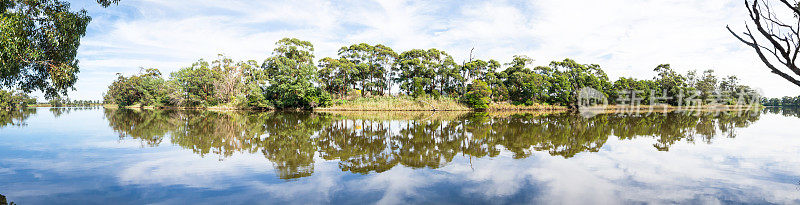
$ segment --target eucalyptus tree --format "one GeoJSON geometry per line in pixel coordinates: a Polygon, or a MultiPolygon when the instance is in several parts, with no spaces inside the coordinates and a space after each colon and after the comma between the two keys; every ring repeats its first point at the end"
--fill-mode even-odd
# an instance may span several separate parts
{"type": "Polygon", "coordinates": [[[651,93],[655,92],[658,93],[659,88],[656,82],[651,80],[642,80],[631,78],[622,77],[613,83],[612,88],[613,92],[609,93],[609,97],[613,103],[617,104],[628,103],[629,105],[631,100],[636,99],[641,100],[641,104],[650,104],[650,101],[656,99],[651,99],[651,93]]]}
{"type": "Polygon", "coordinates": [[[363,94],[369,93],[375,95],[383,95],[385,91],[390,88],[391,71],[397,54],[390,47],[379,44],[374,46],[364,43],[341,47],[338,52],[340,58],[346,60],[355,65],[357,72],[355,77],[357,77],[356,81],[364,92],[363,94]]]}
{"type": "Polygon", "coordinates": [[[172,99],[168,98],[168,93],[174,92],[172,90],[161,76],[161,72],[157,69],[152,68],[146,69],[142,68],[139,74],[128,77],[118,74],[117,79],[113,81],[104,97],[105,103],[112,104],[116,104],[120,106],[128,106],[136,104],[139,104],[143,106],[156,106],[171,105],[172,99]]]}
{"type": "MultiPolygon", "coordinates": [[[[74,88],[79,70],[77,55],[81,37],[85,35],[87,26],[91,20],[86,11],[82,9],[78,11],[70,11],[70,3],[57,0],[0,0],[0,87],[18,89],[26,93],[37,91],[43,92],[45,97],[49,99],[62,95],[66,95],[68,91],[74,88]]],[[[120,0],[96,0],[101,5],[106,8],[112,4],[117,4],[120,0]]]]}
{"type": "MultiPolygon", "coordinates": [[[[504,83],[504,81],[507,77],[506,73],[496,71],[502,66],[499,62],[495,60],[490,60],[486,62],[485,69],[481,68],[482,64],[478,64],[478,69],[470,68],[472,65],[465,66],[466,69],[471,69],[477,71],[476,73],[482,73],[477,78],[484,82],[488,85],[492,92],[491,99],[495,101],[504,101],[508,99],[508,93],[507,88],[504,83]],[[484,73],[479,71],[484,70],[484,73]]],[[[472,76],[472,74],[469,75],[472,76]]]]}
{"type": "Polygon", "coordinates": [[[443,51],[431,48],[427,50],[415,49],[401,53],[396,61],[395,71],[398,73],[395,78],[395,82],[400,84],[400,89],[408,94],[415,96],[419,96],[423,94],[430,94],[437,96],[442,94],[449,95],[459,95],[465,92],[465,80],[460,74],[460,66],[456,64],[452,57],[443,51]]]}
{"type": "Polygon", "coordinates": [[[341,96],[347,94],[348,88],[356,89],[357,81],[359,72],[353,62],[346,59],[336,59],[328,57],[319,60],[318,68],[319,66],[318,76],[320,83],[325,91],[341,96]]]}
{"type": "Polygon", "coordinates": [[[695,89],[692,88],[696,83],[695,77],[696,75],[694,71],[690,71],[686,76],[680,74],[671,68],[670,64],[660,64],[653,71],[657,72],[657,76],[653,78],[653,79],[659,87],[657,91],[667,96],[667,103],[671,105],[680,105],[681,101],[679,98],[683,98],[685,96],[690,96],[694,94],[695,89]]]}
{"type": "Polygon", "coordinates": [[[611,87],[612,85],[604,71],[597,64],[581,64],[571,59],[566,59],[560,62],[555,61],[550,63],[550,67],[553,70],[551,80],[554,97],[553,102],[556,103],[572,107],[576,107],[578,102],[577,93],[582,88],[587,87],[595,89],[607,95],[611,92],[611,87]]]}
{"type": "Polygon", "coordinates": [[[436,69],[438,62],[433,59],[431,55],[439,56],[440,51],[433,49],[428,50],[428,51],[420,49],[413,49],[402,53],[401,53],[396,61],[395,71],[397,74],[394,79],[395,82],[399,84],[399,89],[407,94],[417,97],[423,95],[433,93],[436,88],[434,82],[436,75],[436,69]]]}
{"type": "Polygon", "coordinates": [[[545,75],[533,71],[526,66],[530,65],[534,60],[526,56],[516,55],[512,61],[512,62],[505,64],[510,66],[503,71],[505,79],[504,83],[508,92],[509,101],[510,100],[516,103],[526,104],[530,105],[538,102],[545,96],[550,84],[545,75]]]}
{"type": "Polygon", "coordinates": [[[14,109],[26,107],[29,105],[36,104],[36,99],[27,95],[28,94],[11,91],[0,90],[0,110],[9,109],[14,109]]]}
{"type": "Polygon", "coordinates": [[[216,84],[222,77],[222,72],[219,70],[213,69],[210,63],[202,59],[200,59],[189,67],[186,67],[170,74],[171,86],[176,88],[174,103],[183,106],[195,107],[198,106],[202,107],[218,105],[219,103],[223,103],[223,99],[218,98],[219,96],[216,84]]]}
{"type": "Polygon", "coordinates": [[[486,75],[488,68],[489,63],[485,61],[478,59],[474,60],[467,62],[466,61],[462,67],[462,76],[467,80],[479,79],[484,77],[486,75]]]}
{"type": "Polygon", "coordinates": [[[456,97],[462,95],[466,92],[466,79],[461,75],[462,71],[462,66],[456,64],[452,57],[447,54],[443,51],[437,53],[434,52],[432,56],[435,57],[437,67],[436,72],[437,74],[435,80],[439,89],[439,93],[451,97],[456,97]]]}
{"type": "Polygon", "coordinates": [[[219,74],[219,78],[214,82],[215,98],[219,99],[221,103],[227,103],[232,101],[241,96],[245,91],[246,86],[244,86],[244,68],[245,64],[235,62],[231,59],[221,54],[219,54],[217,59],[211,62],[211,69],[215,72],[219,74]]]}
{"type": "Polygon", "coordinates": [[[79,70],[77,57],[77,51],[80,44],[80,38],[85,35],[86,28],[91,19],[85,10],[70,11],[70,3],[54,0],[1,0],[0,5],[0,86],[8,88],[17,88],[25,92],[42,91],[47,99],[61,95],[65,95],[68,90],[73,89],[79,70]]]}
{"type": "Polygon", "coordinates": [[[714,71],[709,69],[703,72],[703,74],[697,83],[696,87],[699,92],[700,98],[705,101],[709,101],[714,100],[712,95],[718,94],[718,78],[714,75],[714,71]]]}
{"type": "Polygon", "coordinates": [[[271,57],[267,58],[262,65],[262,69],[266,72],[266,77],[269,84],[265,91],[266,98],[270,100],[273,105],[278,108],[304,108],[308,109],[326,104],[329,98],[323,90],[315,87],[313,83],[317,81],[317,70],[313,63],[313,57],[314,47],[310,42],[301,40],[294,38],[285,38],[278,41],[271,57]]]}

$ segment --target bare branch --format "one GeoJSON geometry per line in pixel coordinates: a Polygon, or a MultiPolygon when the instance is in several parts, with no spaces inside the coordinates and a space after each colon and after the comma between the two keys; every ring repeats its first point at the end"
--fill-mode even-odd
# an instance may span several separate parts
{"type": "Polygon", "coordinates": [[[796,22],[791,26],[780,19],[776,13],[775,9],[771,8],[770,4],[765,0],[762,2],[755,0],[751,4],[749,0],[745,0],[744,2],[753,25],[755,26],[758,36],[755,36],[748,24],[745,24],[746,32],[739,34],[735,32],[728,26],[726,27],[731,34],[737,39],[748,46],[754,49],[763,63],[775,74],[800,87],[800,81],[796,80],[800,75],[800,68],[796,65],[796,61],[800,52],[800,20],[798,20],[800,13],[797,3],[792,4],[786,0],[779,0],[784,4],[780,4],[790,9],[795,17],[792,20],[796,22]],[[773,62],[778,62],[796,76],[793,76],[780,70],[773,62]],[[758,39],[763,39],[769,43],[761,44],[758,39]],[[771,57],[765,54],[770,53],[771,57]]]}

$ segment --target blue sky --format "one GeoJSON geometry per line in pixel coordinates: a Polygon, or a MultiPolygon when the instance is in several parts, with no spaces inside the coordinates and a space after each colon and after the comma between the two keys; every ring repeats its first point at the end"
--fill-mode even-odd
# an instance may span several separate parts
{"type": "Polygon", "coordinates": [[[75,91],[70,92],[71,99],[99,99],[118,72],[127,75],[138,73],[140,67],[157,68],[166,74],[189,65],[200,58],[213,59],[219,52],[238,60],[262,60],[269,55],[276,41],[284,37],[295,37],[312,42],[315,46],[317,59],[335,55],[339,47],[355,43],[385,44],[399,52],[415,48],[438,48],[446,51],[460,62],[468,57],[470,49],[475,47],[475,57],[508,62],[514,54],[531,56],[537,65],[547,65],[550,61],[572,58],[582,63],[600,64],[613,80],[623,76],[650,78],[656,74],[651,70],[659,64],[670,63],[679,71],[715,69],[718,76],[736,74],[745,83],[761,89],[768,96],[799,95],[800,89],[768,72],[751,50],[733,39],[725,29],[726,24],[741,29],[746,12],[741,1],[721,0],[690,1],[686,0],[643,0],[573,1],[553,0],[531,1],[368,1],[234,1],[200,0],[167,1],[145,0],[122,0],[118,6],[102,8],[93,0],[71,0],[73,10],[85,8],[93,18],[79,51],[81,73],[75,91]]]}

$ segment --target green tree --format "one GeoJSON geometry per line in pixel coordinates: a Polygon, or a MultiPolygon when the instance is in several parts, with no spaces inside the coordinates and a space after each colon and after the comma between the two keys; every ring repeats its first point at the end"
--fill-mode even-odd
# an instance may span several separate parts
{"type": "Polygon", "coordinates": [[[511,63],[508,63],[509,67],[503,71],[503,76],[505,80],[504,84],[508,94],[508,99],[515,103],[531,105],[539,102],[547,96],[546,91],[550,86],[550,82],[545,77],[545,76],[535,72],[527,67],[534,60],[526,56],[515,56],[511,63]]]}
{"type": "Polygon", "coordinates": [[[36,104],[36,99],[27,95],[27,94],[19,92],[0,90],[0,110],[8,109],[12,110],[26,107],[29,105],[36,104]]]}
{"type": "Polygon", "coordinates": [[[395,70],[397,74],[394,81],[399,84],[400,90],[408,94],[418,97],[424,90],[424,94],[438,96],[442,94],[454,96],[458,96],[464,92],[464,78],[460,76],[461,71],[459,66],[455,63],[452,57],[445,52],[435,49],[424,50],[420,49],[414,49],[400,54],[396,61],[395,70]]]}
{"type": "MultiPolygon", "coordinates": [[[[508,99],[508,92],[503,80],[507,78],[507,75],[503,72],[496,72],[500,67],[500,63],[495,60],[491,60],[487,62],[485,73],[479,77],[480,80],[486,82],[489,86],[492,91],[492,100],[497,101],[504,101],[508,99]]],[[[473,69],[468,67],[466,65],[467,69],[473,69]]],[[[477,70],[482,70],[480,69],[474,69],[477,70]]]]}
{"type": "Polygon", "coordinates": [[[550,91],[552,93],[551,102],[569,106],[570,107],[576,107],[578,102],[577,96],[577,92],[581,89],[586,87],[595,89],[608,95],[611,91],[612,85],[604,71],[597,64],[580,64],[571,59],[566,59],[560,62],[555,61],[550,64],[551,71],[547,71],[550,80],[553,85],[550,91]]]}
{"type": "Polygon", "coordinates": [[[352,61],[345,59],[335,59],[327,57],[320,60],[318,66],[320,69],[318,73],[319,80],[323,88],[328,92],[341,96],[347,94],[348,89],[356,89],[359,73],[352,61]]]}
{"type": "Polygon", "coordinates": [[[265,91],[266,98],[270,100],[276,108],[303,108],[308,109],[320,106],[326,106],[330,101],[330,95],[323,90],[314,86],[314,82],[317,82],[317,72],[316,68],[313,64],[313,46],[310,42],[292,38],[284,38],[276,43],[276,47],[273,52],[273,56],[264,61],[262,68],[267,73],[268,85],[265,91]]]}
{"type": "Polygon", "coordinates": [[[42,91],[46,98],[52,98],[58,95],[65,95],[68,90],[72,89],[77,79],[76,75],[79,71],[78,62],[76,57],[81,37],[85,35],[86,28],[91,19],[84,10],[76,11],[70,11],[70,3],[54,0],[1,0],[0,8],[0,86],[11,88],[18,88],[25,92],[42,91]]]}
{"type": "Polygon", "coordinates": [[[107,104],[116,104],[120,106],[128,106],[136,104],[139,104],[143,106],[156,106],[171,105],[171,102],[167,95],[175,91],[167,87],[167,84],[161,76],[160,70],[151,68],[149,69],[141,69],[140,74],[128,77],[118,74],[117,79],[109,85],[108,90],[104,97],[107,104]]]}
{"type": "Polygon", "coordinates": [[[436,75],[435,67],[438,66],[433,57],[438,57],[440,53],[438,50],[432,49],[428,51],[420,49],[414,49],[400,54],[396,62],[397,65],[395,67],[397,75],[394,81],[399,84],[400,90],[408,94],[414,95],[416,98],[420,94],[427,94],[435,91],[434,79],[436,75]]]}
{"type": "Polygon", "coordinates": [[[461,101],[466,104],[472,108],[481,110],[486,109],[491,102],[491,97],[492,92],[488,85],[484,82],[479,80],[475,80],[469,85],[469,90],[466,94],[462,96],[461,101]]]}
{"type": "Polygon", "coordinates": [[[696,88],[700,93],[700,98],[705,101],[713,100],[712,95],[718,94],[718,78],[714,75],[714,71],[709,69],[703,72],[703,74],[700,79],[697,83],[696,88]]]}
{"type": "Polygon", "coordinates": [[[343,47],[339,49],[339,57],[352,63],[356,71],[355,75],[353,75],[355,83],[359,85],[363,91],[362,94],[383,95],[385,91],[389,88],[390,84],[392,66],[397,55],[390,47],[379,44],[374,46],[365,43],[361,43],[343,47]]]}
{"type": "Polygon", "coordinates": [[[679,98],[692,95],[695,90],[691,88],[690,83],[695,84],[692,79],[696,76],[691,71],[686,77],[678,73],[671,68],[670,64],[662,64],[653,69],[658,75],[653,79],[659,87],[659,91],[666,94],[670,99],[666,101],[671,105],[680,105],[681,100],[679,98]]]}
{"type": "Polygon", "coordinates": [[[203,107],[216,105],[223,101],[222,100],[217,93],[215,83],[219,81],[222,77],[222,73],[218,70],[213,69],[208,62],[201,59],[195,63],[190,67],[183,68],[176,72],[170,74],[171,85],[176,88],[175,102],[179,105],[196,107],[195,106],[203,107]]]}
{"type": "MultiPolygon", "coordinates": [[[[613,92],[610,93],[610,98],[613,103],[620,103],[633,104],[630,100],[635,99],[641,100],[641,102],[636,102],[648,105],[652,100],[655,103],[663,103],[661,102],[656,102],[655,99],[650,100],[654,94],[658,95],[660,92],[656,82],[649,80],[638,80],[638,79],[622,77],[615,81],[612,87],[613,92]]],[[[654,96],[657,97],[661,97],[663,96],[654,96]]]]}

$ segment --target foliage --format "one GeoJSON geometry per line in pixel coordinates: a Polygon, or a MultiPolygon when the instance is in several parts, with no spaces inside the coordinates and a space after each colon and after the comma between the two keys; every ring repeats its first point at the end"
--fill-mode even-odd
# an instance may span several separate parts
{"type": "Polygon", "coordinates": [[[127,77],[118,74],[117,78],[108,88],[108,90],[104,97],[105,103],[112,104],[116,104],[122,106],[129,106],[137,104],[144,106],[160,106],[172,104],[167,96],[172,90],[168,88],[166,81],[162,78],[159,70],[150,68],[152,69],[142,69],[140,74],[127,77]]]}
{"type": "Polygon", "coordinates": [[[259,65],[253,60],[237,62],[221,55],[211,63],[200,60],[191,66],[170,74],[170,80],[163,80],[153,71],[128,78],[121,76],[110,86],[105,102],[126,105],[211,107],[221,106],[256,109],[290,109],[294,108],[307,109],[330,106],[333,100],[340,101],[370,96],[388,95],[392,89],[399,89],[399,94],[421,99],[458,99],[468,107],[484,108],[493,102],[501,102],[526,107],[566,106],[574,108],[578,106],[578,91],[587,87],[597,90],[612,103],[623,104],[657,104],[684,105],[697,103],[748,104],[759,99],[752,88],[740,84],[736,75],[719,78],[710,69],[699,75],[694,70],[683,75],[673,70],[669,64],[658,65],[653,71],[657,74],[651,81],[624,77],[612,82],[599,65],[579,63],[571,59],[550,62],[547,66],[533,66],[534,59],[521,55],[514,56],[510,63],[502,64],[495,60],[471,59],[458,65],[446,52],[435,49],[414,49],[397,54],[387,46],[361,43],[343,47],[339,51],[337,58],[330,57],[322,58],[314,64],[314,46],[310,42],[292,38],[284,38],[277,42],[272,54],[259,65]]]}
{"type": "MultiPolygon", "coordinates": [[[[548,96],[549,96],[546,89],[550,88],[551,82],[547,80],[547,76],[535,72],[527,66],[533,62],[533,59],[526,56],[515,56],[511,63],[508,63],[509,67],[502,72],[502,76],[504,81],[504,88],[507,93],[508,99],[517,104],[533,105],[541,101],[547,101],[548,96]]],[[[544,70],[544,69],[537,68],[537,69],[544,70]]]]}
{"type": "Polygon", "coordinates": [[[113,4],[115,5],[119,3],[120,0],[97,0],[97,3],[104,7],[107,7],[113,4]]]}
{"type": "Polygon", "coordinates": [[[491,97],[492,92],[488,85],[484,82],[479,80],[475,80],[469,85],[469,90],[466,94],[462,96],[461,101],[470,107],[476,109],[482,110],[486,109],[491,102],[491,97]]]}
{"type": "Polygon", "coordinates": [[[208,106],[215,105],[226,102],[223,96],[218,94],[218,87],[214,85],[222,79],[222,71],[218,69],[212,69],[209,64],[209,63],[201,59],[190,67],[183,68],[176,72],[170,74],[171,86],[175,87],[176,89],[177,96],[174,101],[178,104],[194,107],[197,106],[208,106]]]}
{"type": "Polygon", "coordinates": [[[458,96],[463,93],[463,89],[464,78],[460,76],[460,66],[456,65],[452,57],[443,51],[435,49],[424,50],[418,49],[415,49],[401,53],[396,62],[395,70],[397,74],[393,80],[399,84],[400,90],[412,96],[419,97],[426,95],[431,95],[438,96],[444,94],[450,96],[458,96]]]}
{"type": "Polygon", "coordinates": [[[549,91],[551,94],[549,102],[573,107],[577,106],[577,94],[578,90],[586,87],[595,89],[602,92],[607,96],[611,93],[611,88],[612,84],[603,70],[597,64],[580,64],[571,59],[566,59],[560,62],[551,62],[550,67],[542,70],[548,77],[552,86],[549,91]]]}
{"type": "Polygon", "coordinates": [[[767,106],[800,106],[800,96],[791,97],[787,96],[785,96],[781,98],[765,98],[761,99],[761,101],[762,105],[767,106]]]}
{"type": "Polygon", "coordinates": [[[24,93],[16,92],[12,91],[0,90],[0,109],[15,109],[22,108],[26,107],[30,105],[36,104],[36,98],[31,97],[24,93]]]}
{"type": "Polygon", "coordinates": [[[70,10],[70,3],[56,0],[1,0],[0,5],[0,46],[0,86],[10,88],[18,88],[27,93],[34,91],[42,91],[47,99],[61,95],[65,95],[68,90],[72,89],[77,79],[76,75],[79,71],[78,62],[76,58],[81,36],[85,36],[86,28],[91,19],[84,10],[74,12],[70,10]]]}
{"type": "Polygon", "coordinates": [[[639,80],[632,78],[628,78],[622,77],[614,82],[612,86],[612,90],[616,92],[610,93],[610,98],[612,102],[616,104],[625,103],[629,103],[631,98],[639,99],[643,100],[644,104],[648,104],[652,99],[650,98],[652,92],[660,92],[656,82],[651,80],[639,80]]]}
{"type": "Polygon", "coordinates": [[[277,108],[301,108],[308,109],[320,106],[327,106],[331,99],[330,95],[321,88],[315,87],[313,83],[317,81],[317,72],[316,68],[313,64],[313,45],[309,42],[291,38],[285,38],[276,43],[277,47],[273,52],[273,56],[269,58],[263,63],[262,68],[267,74],[267,80],[269,84],[265,91],[266,98],[271,100],[272,104],[277,108]]]}
{"type": "Polygon", "coordinates": [[[354,89],[358,87],[363,90],[362,94],[383,95],[390,85],[391,73],[394,61],[398,55],[390,48],[380,44],[374,46],[364,43],[342,47],[339,51],[340,61],[344,64],[333,64],[343,66],[350,72],[348,77],[351,78],[347,85],[351,85],[354,89]]]}

